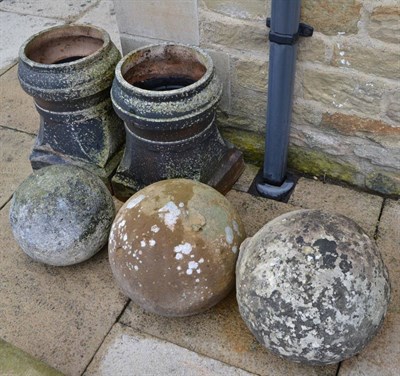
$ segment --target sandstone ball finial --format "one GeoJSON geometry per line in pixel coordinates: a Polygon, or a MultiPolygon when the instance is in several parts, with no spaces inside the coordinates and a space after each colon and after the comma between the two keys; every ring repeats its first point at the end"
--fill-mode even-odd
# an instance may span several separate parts
{"type": "Polygon", "coordinates": [[[111,194],[99,177],[79,167],[63,165],[52,165],[36,171],[21,184],[14,194],[10,210],[10,221],[14,236],[24,252],[36,261],[55,266],[63,266],[75,264],[86,260],[94,255],[106,244],[110,228],[115,215],[115,209],[111,194]]]}
{"type": "Polygon", "coordinates": [[[246,235],[239,216],[227,199],[211,187],[195,181],[184,179],[172,179],[158,182],[148,186],[131,197],[119,211],[113,224],[109,240],[109,257],[114,276],[125,294],[147,311],[166,316],[186,316],[204,311],[217,303],[226,296],[234,285],[234,270],[240,244],[246,235]]]}
{"type": "Polygon", "coordinates": [[[359,226],[350,219],[318,210],[299,210],[281,216],[268,223],[253,237],[244,242],[241,249],[236,271],[237,298],[241,315],[249,328],[261,344],[274,353],[293,361],[319,365],[335,363],[352,356],[361,351],[377,332],[382,323],[387,310],[390,294],[390,287],[387,270],[375,245],[359,226]]]}

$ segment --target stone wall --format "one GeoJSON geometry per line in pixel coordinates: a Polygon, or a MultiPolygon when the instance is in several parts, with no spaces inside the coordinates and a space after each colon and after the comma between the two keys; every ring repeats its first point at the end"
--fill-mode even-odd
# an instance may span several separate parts
{"type": "MultiPolygon", "coordinates": [[[[311,174],[333,178],[386,194],[400,194],[400,7],[397,0],[337,0],[333,1],[303,0],[301,20],[313,26],[315,30],[313,38],[300,38],[299,45],[289,157],[289,167],[311,174]]],[[[162,0],[132,1],[114,0],[124,53],[142,45],[164,41],[173,41],[199,45],[210,53],[225,87],[218,118],[223,135],[244,150],[247,161],[260,164],[263,158],[269,44],[265,18],[270,15],[270,0],[162,0]]]]}

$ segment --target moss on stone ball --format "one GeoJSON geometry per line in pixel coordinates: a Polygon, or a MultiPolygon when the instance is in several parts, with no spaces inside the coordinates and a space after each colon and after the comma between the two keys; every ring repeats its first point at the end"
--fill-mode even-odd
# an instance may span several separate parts
{"type": "Polygon", "coordinates": [[[110,193],[99,177],[85,170],[75,166],[59,165],[52,165],[36,171],[25,180],[16,191],[13,197],[10,210],[10,221],[13,233],[15,238],[24,252],[36,261],[55,266],[63,266],[75,264],[86,260],[94,255],[106,244],[111,226],[115,215],[115,207],[110,193]]]}

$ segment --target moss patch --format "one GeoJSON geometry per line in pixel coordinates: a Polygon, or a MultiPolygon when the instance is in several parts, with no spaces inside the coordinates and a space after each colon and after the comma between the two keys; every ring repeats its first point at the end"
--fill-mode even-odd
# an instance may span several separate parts
{"type": "Polygon", "coordinates": [[[385,194],[396,195],[400,195],[400,176],[388,173],[382,172],[375,172],[367,176],[366,181],[366,185],[369,189],[385,194]]]}
{"type": "Polygon", "coordinates": [[[358,172],[355,166],[334,160],[324,153],[313,150],[309,150],[294,146],[290,146],[288,158],[288,167],[306,173],[318,176],[325,175],[334,179],[353,184],[357,184],[357,178],[358,172]]]}
{"type": "Polygon", "coordinates": [[[0,375],[21,375],[44,376],[62,376],[62,374],[44,363],[36,359],[19,349],[0,339],[0,375]]]}
{"type": "Polygon", "coordinates": [[[234,128],[222,128],[221,132],[224,138],[225,138],[236,146],[240,150],[243,152],[245,161],[248,163],[254,164],[258,166],[262,166],[264,155],[264,150],[265,146],[264,135],[258,134],[253,132],[249,132],[241,130],[234,128]]]}

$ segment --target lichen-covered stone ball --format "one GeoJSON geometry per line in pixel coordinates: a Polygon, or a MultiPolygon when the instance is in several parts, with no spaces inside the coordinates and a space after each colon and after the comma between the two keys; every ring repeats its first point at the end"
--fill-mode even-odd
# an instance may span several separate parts
{"type": "Polygon", "coordinates": [[[186,316],[199,313],[213,306],[226,296],[234,286],[235,268],[239,247],[245,236],[245,232],[238,214],[226,198],[214,189],[206,185],[195,181],[183,179],[173,179],[158,182],[148,186],[135,194],[122,206],[115,219],[110,233],[109,244],[109,257],[112,270],[117,282],[126,295],[145,310],[164,316],[186,316]]]}
{"type": "Polygon", "coordinates": [[[274,353],[293,361],[317,365],[335,363],[359,353],[377,332],[382,323],[388,307],[390,288],[387,271],[380,254],[374,243],[355,222],[345,217],[317,210],[299,210],[281,216],[268,223],[253,237],[244,242],[241,249],[236,271],[237,298],[241,315],[249,328],[261,344],[274,353]]]}
{"type": "Polygon", "coordinates": [[[63,266],[75,264],[88,259],[98,252],[107,242],[109,233],[115,214],[115,209],[112,197],[107,188],[100,178],[89,172],[76,166],[58,165],[52,165],[36,171],[25,180],[18,188],[13,197],[10,210],[10,221],[13,233],[15,238],[24,252],[36,261],[55,266],[63,266]]]}

